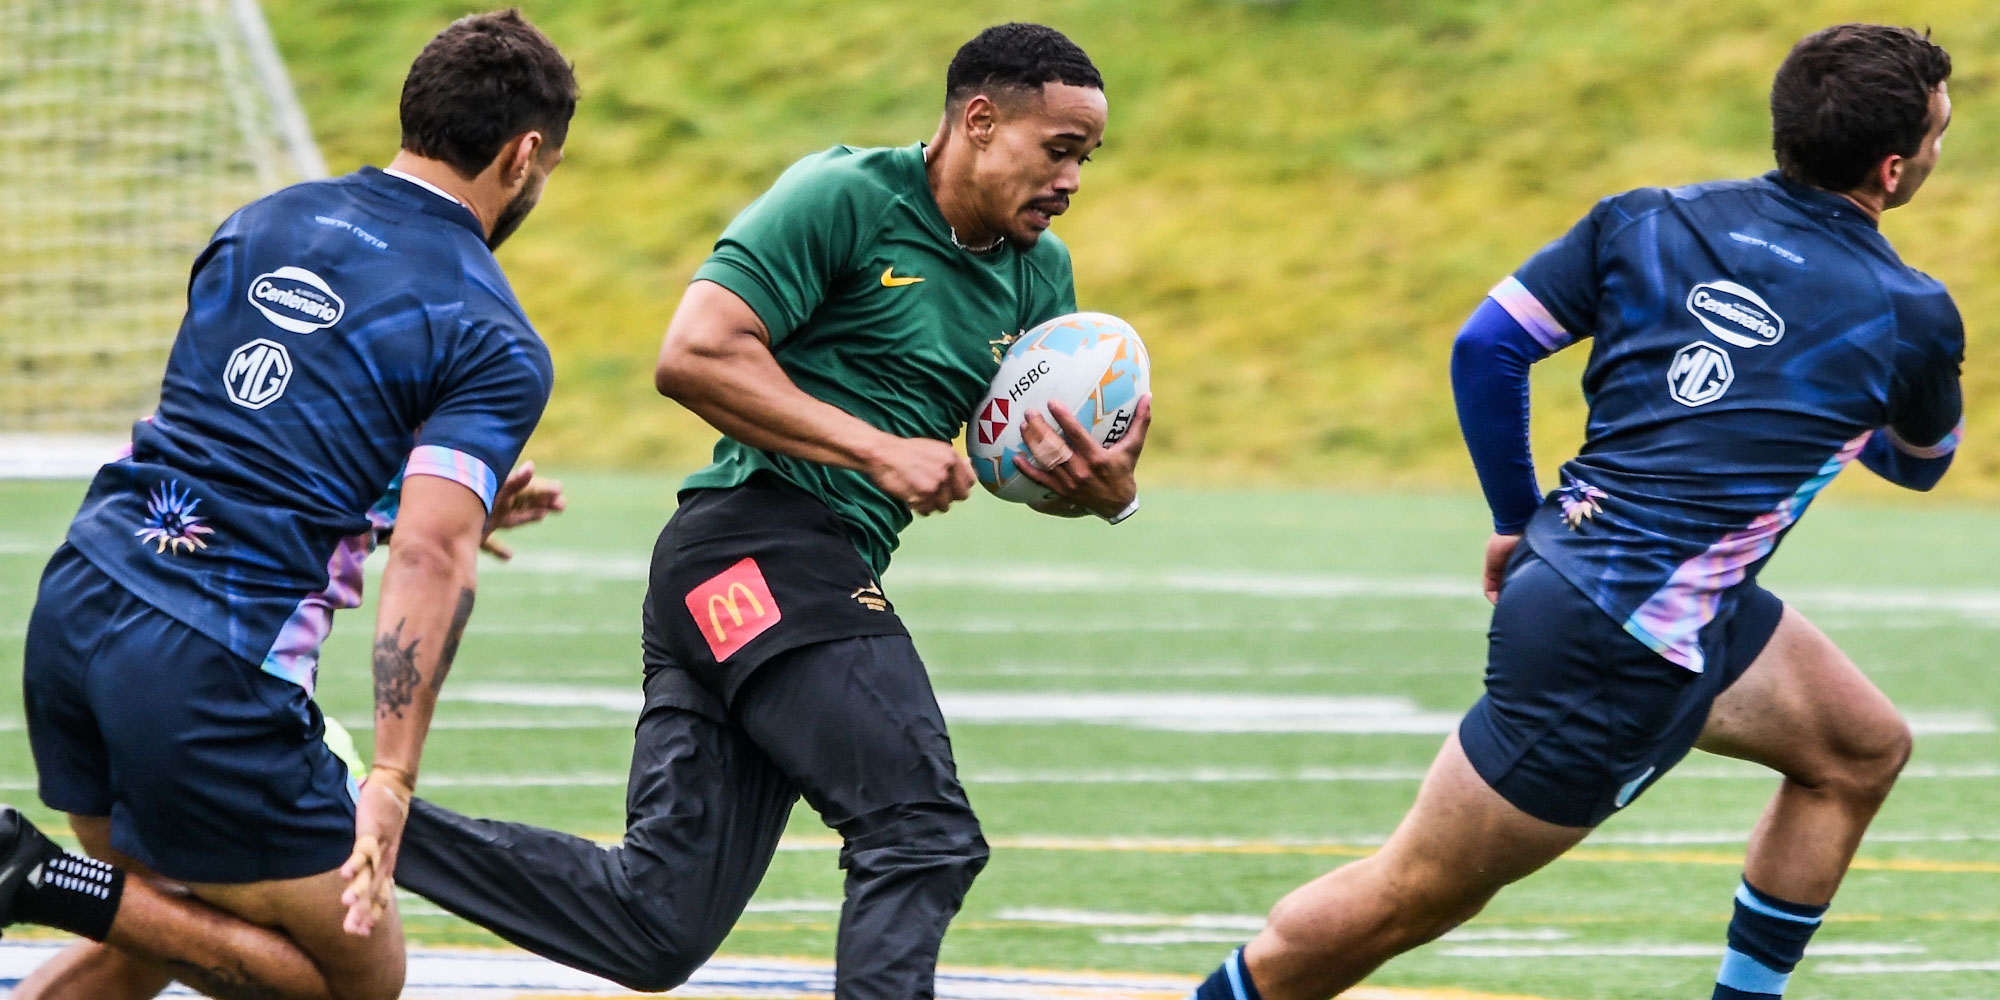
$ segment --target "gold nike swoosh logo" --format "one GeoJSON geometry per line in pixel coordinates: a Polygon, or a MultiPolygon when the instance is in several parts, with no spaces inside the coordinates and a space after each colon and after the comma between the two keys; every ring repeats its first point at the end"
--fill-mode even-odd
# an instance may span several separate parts
{"type": "Polygon", "coordinates": [[[881,277],[881,284],[885,287],[900,287],[922,282],[926,279],[919,277],[898,277],[893,275],[893,265],[884,270],[881,277]]]}

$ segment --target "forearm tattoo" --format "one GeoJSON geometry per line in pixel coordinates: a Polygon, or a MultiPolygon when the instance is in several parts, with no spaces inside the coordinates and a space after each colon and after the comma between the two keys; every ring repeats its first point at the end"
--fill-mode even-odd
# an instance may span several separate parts
{"type": "Polygon", "coordinates": [[[412,702],[421,676],[415,665],[416,651],[420,639],[412,638],[406,647],[401,641],[406,620],[400,620],[390,633],[378,636],[373,653],[374,697],[377,717],[401,717],[412,702]]]}
{"type": "Polygon", "coordinates": [[[432,694],[439,692],[453,663],[474,604],[475,592],[470,588],[462,588],[431,685],[432,694]]]}

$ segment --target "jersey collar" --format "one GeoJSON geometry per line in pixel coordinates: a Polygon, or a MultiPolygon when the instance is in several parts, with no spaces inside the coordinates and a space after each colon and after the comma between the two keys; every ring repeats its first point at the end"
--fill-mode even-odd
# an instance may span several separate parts
{"type": "Polygon", "coordinates": [[[1801,203],[1816,214],[1829,218],[1859,223],[1871,229],[1879,229],[1878,224],[1846,197],[1837,193],[1791,181],[1779,171],[1773,169],[1762,178],[1778,187],[1793,200],[1801,203]]]}
{"type": "Polygon", "coordinates": [[[486,237],[484,226],[468,208],[454,200],[448,200],[403,179],[371,166],[364,166],[357,173],[363,184],[372,190],[420,212],[459,224],[474,233],[483,243],[486,237]]]}

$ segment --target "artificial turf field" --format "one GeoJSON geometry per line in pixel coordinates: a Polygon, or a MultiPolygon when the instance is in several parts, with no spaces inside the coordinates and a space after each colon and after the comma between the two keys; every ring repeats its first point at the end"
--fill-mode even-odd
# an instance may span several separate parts
{"type": "MultiPolygon", "coordinates": [[[[913,527],[883,583],[926,656],[952,728],[960,769],[995,852],[945,943],[947,966],[1204,976],[1286,890],[1376,845],[1401,815],[1443,734],[1478,693],[1486,608],[1475,579],[1485,514],[1474,496],[1149,491],[1144,512],[1120,527],[1045,519],[985,497],[913,527]]],[[[1916,753],[1792,987],[1792,1000],[2000,998],[2000,582],[2000,515],[1923,498],[1892,506],[1835,487],[1789,541],[1763,581],[1825,627],[1901,706],[1917,731],[1916,753]]],[[[513,565],[485,564],[477,608],[440,706],[421,778],[423,792],[454,808],[613,838],[619,831],[639,672],[637,626],[646,553],[672,502],[672,476],[569,475],[570,513],[516,535],[513,565]]],[[[1565,1000],[1706,998],[1718,959],[1743,842],[1775,781],[1752,767],[1697,754],[1569,857],[1504,894],[1481,917],[1442,942],[1389,964],[1369,982],[1405,998],[1503,994],[1565,1000]]],[[[0,788],[9,802],[33,803],[33,777],[13,673],[40,566],[72,513],[81,483],[0,483],[0,663],[0,788]]],[[[802,806],[783,852],[722,956],[831,959],[840,888],[833,839],[802,806]]],[[[369,608],[345,616],[322,661],[321,702],[367,744],[369,608]]],[[[419,901],[405,899],[412,938],[429,946],[496,942],[419,901]]]]}

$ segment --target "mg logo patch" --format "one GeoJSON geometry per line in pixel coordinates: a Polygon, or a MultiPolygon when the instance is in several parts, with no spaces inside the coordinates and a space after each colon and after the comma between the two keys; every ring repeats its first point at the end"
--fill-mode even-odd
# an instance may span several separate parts
{"type": "Polygon", "coordinates": [[[1763,299],[1750,289],[1730,281],[1715,281],[1697,285],[1689,292],[1685,307],[1713,334],[1724,342],[1738,347],[1747,348],[1776,344],[1785,333],[1785,322],[1763,299]]]}
{"type": "Polygon", "coordinates": [[[224,383],[229,399],[237,405],[253,410],[262,409],[282,396],[294,371],[293,363],[285,346],[270,340],[259,338],[238,347],[229,357],[225,366],[224,383]]]}
{"type": "Polygon", "coordinates": [[[686,606],[717,662],[722,662],[781,620],[782,614],[759,567],[753,558],[745,558],[692,589],[685,598],[686,606]]]}
{"type": "Polygon", "coordinates": [[[247,299],[272,324],[291,333],[307,334],[335,325],[344,314],[344,301],[316,274],[303,268],[287,266],[258,276],[251,283],[247,299]]]}
{"type": "Polygon", "coordinates": [[[1677,402],[1690,407],[1702,406],[1723,396],[1733,382],[1734,372],[1727,352],[1708,342],[1696,342],[1683,347],[1675,355],[1668,374],[1669,392],[1677,402]]]}

